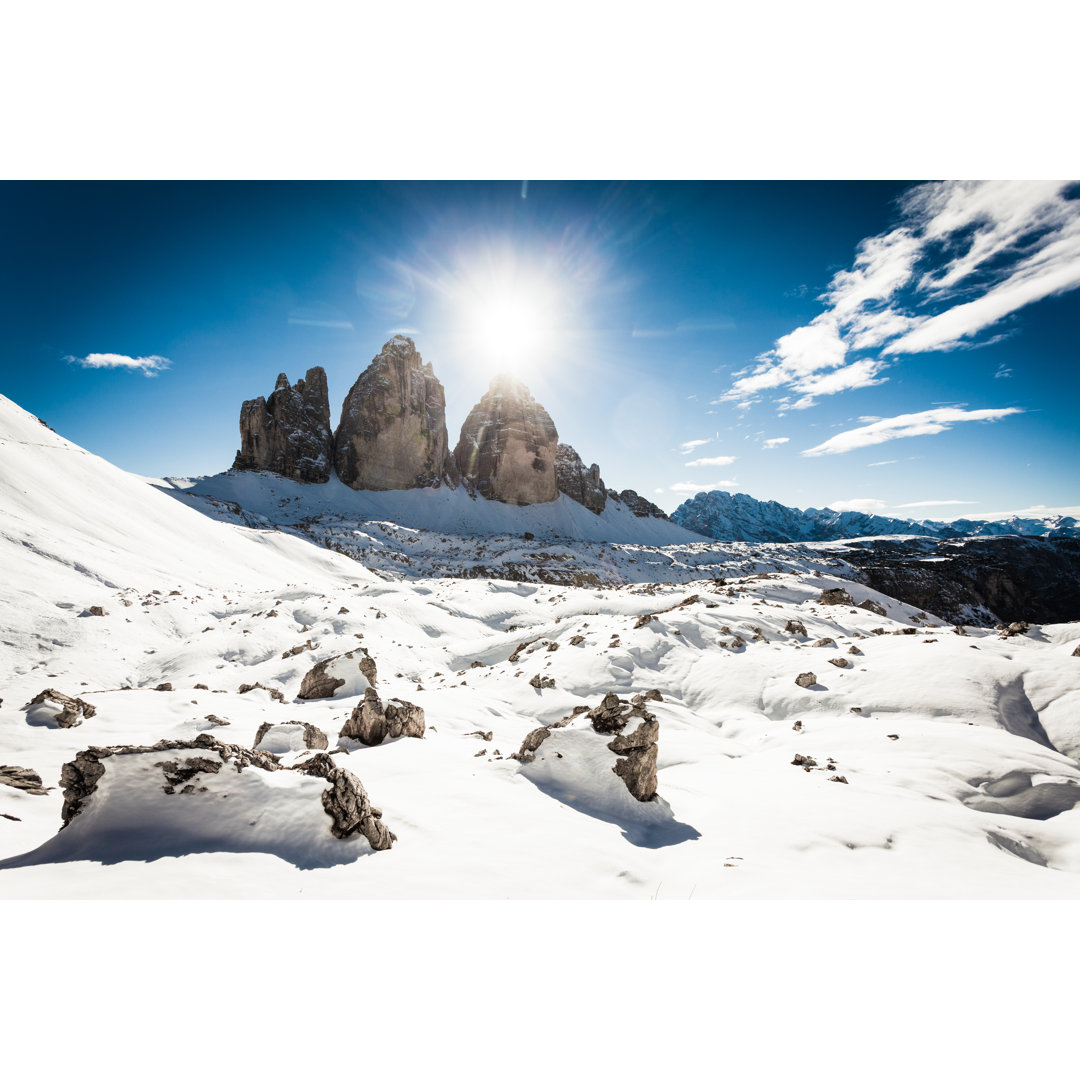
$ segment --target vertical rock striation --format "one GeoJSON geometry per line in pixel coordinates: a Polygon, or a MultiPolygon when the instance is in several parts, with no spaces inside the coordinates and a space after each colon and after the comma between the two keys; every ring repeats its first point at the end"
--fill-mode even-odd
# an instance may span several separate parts
{"type": "Polygon", "coordinates": [[[389,341],[357,380],[344,401],[339,425],[334,435],[334,466],[341,481],[355,489],[386,491],[436,486],[445,481],[456,485],[456,471],[448,451],[448,439],[445,421],[445,391],[429,363],[425,365],[412,340],[399,334],[389,341]]]}
{"type": "Polygon", "coordinates": [[[548,413],[532,396],[523,383],[507,375],[500,375],[492,380],[488,391],[471,411],[462,427],[454,457],[462,479],[471,492],[489,499],[515,505],[528,505],[553,501],[558,497],[555,462],[558,433],[548,413]]]}
{"type": "Polygon", "coordinates": [[[580,457],[571,445],[560,443],[556,446],[555,471],[558,490],[596,514],[601,514],[606,506],[607,495],[597,464],[586,469],[580,457]]]}
{"type": "Polygon", "coordinates": [[[326,375],[322,367],[313,367],[292,387],[284,373],[279,375],[276,386],[269,399],[261,397],[243,402],[240,418],[241,447],[234,460],[233,469],[267,470],[304,483],[326,483],[330,478],[332,443],[326,375]]]}

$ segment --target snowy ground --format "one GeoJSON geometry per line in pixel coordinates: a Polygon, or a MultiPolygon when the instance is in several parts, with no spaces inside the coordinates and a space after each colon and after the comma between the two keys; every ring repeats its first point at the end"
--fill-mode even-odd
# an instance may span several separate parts
{"type": "Polygon", "coordinates": [[[68,443],[1,398],[0,545],[3,549],[0,764],[35,769],[50,790],[39,796],[0,784],[0,897],[496,898],[1080,897],[1080,658],[1080,624],[1038,627],[1010,639],[972,628],[966,635],[831,572],[827,561],[778,565],[717,549],[715,565],[692,581],[595,587],[419,576],[419,564],[394,577],[297,537],[215,521],[68,443]],[[243,804],[208,817],[207,801],[225,789],[166,796],[150,767],[101,786],[66,832],[80,839],[59,845],[61,767],[85,747],[193,739],[201,732],[250,748],[261,723],[301,720],[326,732],[334,762],[357,775],[398,840],[387,852],[332,838],[309,777],[277,772],[244,789],[243,804]],[[624,695],[659,690],[659,808],[619,797],[596,735],[576,720],[528,765],[510,758],[530,731],[615,692],[624,695]],[[378,694],[418,703],[426,712],[427,734],[367,747],[337,736],[360,694],[304,702],[295,695],[314,662],[359,647],[376,660],[378,694]],[[82,698],[98,710],[78,727],[58,728],[48,711],[23,707],[46,686],[82,698]],[[834,585],[884,606],[887,615],[818,601],[834,585]],[[535,674],[554,679],[554,689],[533,688],[535,674]],[[795,685],[805,671],[816,674],[817,686],[795,685]]]}

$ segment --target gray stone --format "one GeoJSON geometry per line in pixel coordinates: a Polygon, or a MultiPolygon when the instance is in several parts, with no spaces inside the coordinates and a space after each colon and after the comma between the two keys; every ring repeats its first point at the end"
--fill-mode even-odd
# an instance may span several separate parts
{"type": "Polygon", "coordinates": [[[659,725],[655,720],[648,719],[642,721],[635,730],[625,735],[620,734],[607,744],[609,749],[619,757],[612,770],[622,779],[631,795],[639,801],[650,801],[656,798],[657,788],[657,768],[659,725]]]}
{"type": "Polygon", "coordinates": [[[788,620],[785,626],[785,632],[804,637],[809,636],[804,625],[801,621],[793,620],[788,620]]]}
{"type": "Polygon", "coordinates": [[[0,783],[31,794],[40,795],[46,794],[46,790],[43,786],[41,776],[31,769],[14,766],[0,766],[0,783]]]}
{"type": "Polygon", "coordinates": [[[325,732],[306,722],[290,720],[277,723],[265,722],[260,725],[253,743],[253,749],[257,749],[267,734],[275,727],[285,727],[298,726],[303,728],[303,741],[306,749],[323,750],[328,748],[328,738],[325,732]]]}
{"type": "Polygon", "coordinates": [[[600,476],[599,467],[595,464],[586,469],[580,457],[571,445],[559,443],[556,448],[554,466],[558,491],[566,495],[597,515],[601,514],[605,508],[607,499],[606,489],[600,476]]]}
{"type": "Polygon", "coordinates": [[[797,685],[804,688],[808,688],[817,684],[816,674],[810,672],[799,674],[795,681],[797,685]]]}
{"type": "Polygon", "coordinates": [[[57,726],[63,728],[69,728],[79,726],[84,719],[88,719],[96,715],[96,707],[80,698],[70,696],[50,688],[46,688],[31,700],[23,709],[28,709],[36,705],[49,704],[60,706],[61,712],[54,718],[57,726]]]}
{"type": "Polygon", "coordinates": [[[824,605],[842,605],[850,607],[854,607],[855,603],[853,599],[847,591],[840,587],[823,590],[818,598],[818,602],[824,605]]]}
{"type": "Polygon", "coordinates": [[[867,599],[857,605],[860,608],[880,616],[887,617],[887,613],[884,607],[879,603],[871,599],[867,599]]]}

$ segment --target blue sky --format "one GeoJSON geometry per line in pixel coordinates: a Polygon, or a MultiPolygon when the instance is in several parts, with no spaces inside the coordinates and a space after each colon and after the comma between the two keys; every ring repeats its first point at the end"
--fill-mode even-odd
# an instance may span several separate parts
{"type": "Polygon", "coordinates": [[[1076,334],[1080,304],[1080,189],[1063,183],[893,182],[513,183],[6,183],[0,186],[0,293],[5,331],[0,350],[1,391],[68,437],[126,469],[147,475],[198,475],[227,469],[237,448],[240,401],[271,391],[279,370],[294,380],[317,363],[328,373],[333,423],[351,383],[394,332],[409,332],[446,387],[450,439],[498,369],[516,371],[550,412],[561,435],[616,488],[633,487],[669,511],[696,491],[717,488],[802,507],[827,505],[915,517],[954,517],[1079,505],[1076,334]]]}

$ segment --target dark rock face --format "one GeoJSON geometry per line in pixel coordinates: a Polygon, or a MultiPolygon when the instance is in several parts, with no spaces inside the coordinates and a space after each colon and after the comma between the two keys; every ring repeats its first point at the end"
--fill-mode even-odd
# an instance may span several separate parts
{"type": "Polygon", "coordinates": [[[644,518],[651,517],[666,520],[672,520],[660,508],[630,488],[618,493],[608,488],[607,496],[612,499],[625,505],[635,516],[644,518]]]}
{"type": "Polygon", "coordinates": [[[351,738],[370,746],[378,745],[388,737],[393,738],[406,737],[423,738],[425,731],[424,709],[414,704],[398,699],[390,699],[384,706],[373,688],[369,687],[365,690],[364,699],[355,706],[349,718],[339,733],[339,737],[351,738]]]}
{"type": "Polygon", "coordinates": [[[855,602],[848,592],[842,588],[838,587],[830,589],[823,590],[818,598],[818,602],[824,605],[842,605],[850,607],[855,606],[855,602]]]}
{"type": "Polygon", "coordinates": [[[644,719],[633,732],[626,735],[620,734],[607,744],[609,749],[620,757],[612,769],[624,782],[631,795],[639,801],[650,801],[657,796],[657,768],[659,725],[655,719],[644,719]]]}
{"type": "Polygon", "coordinates": [[[471,411],[462,427],[454,457],[462,479],[471,493],[513,505],[528,505],[552,501],[559,497],[555,465],[558,434],[550,415],[532,396],[523,383],[504,374],[493,379],[488,391],[471,411]]]}
{"type": "Polygon", "coordinates": [[[67,728],[79,726],[83,720],[93,717],[96,713],[96,708],[82,699],[70,696],[47,687],[23,707],[27,709],[40,705],[51,705],[60,707],[60,712],[54,717],[58,727],[67,728]]]}
{"type": "Polygon", "coordinates": [[[232,468],[246,470],[267,470],[297,481],[307,483],[326,483],[331,475],[332,443],[326,374],[321,367],[313,367],[294,386],[290,386],[286,374],[279,374],[276,386],[269,399],[261,397],[243,402],[240,418],[241,447],[232,468]]]}
{"type": "Polygon", "coordinates": [[[607,494],[597,465],[593,464],[590,468],[586,469],[580,457],[571,445],[560,443],[556,446],[555,465],[556,482],[558,490],[594,513],[601,514],[606,506],[607,494]]]}
{"type": "Polygon", "coordinates": [[[456,485],[456,468],[448,453],[448,439],[445,420],[445,391],[429,363],[425,365],[412,340],[399,334],[389,341],[353,385],[343,404],[340,421],[333,438],[334,465],[340,479],[354,489],[384,491],[436,486],[445,481],[456,485]]]}

